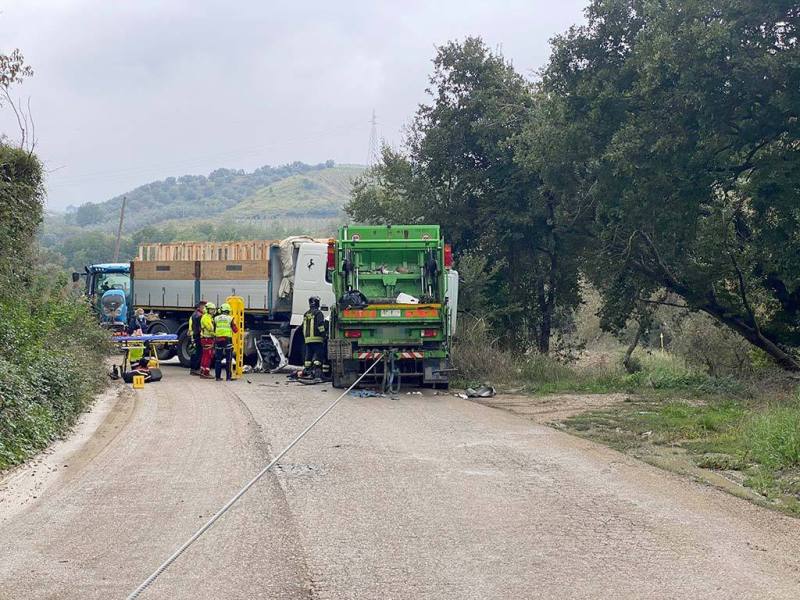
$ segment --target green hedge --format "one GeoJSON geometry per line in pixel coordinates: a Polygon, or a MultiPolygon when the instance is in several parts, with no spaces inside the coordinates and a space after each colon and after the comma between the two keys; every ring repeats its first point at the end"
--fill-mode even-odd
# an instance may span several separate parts
{"type": "Polygon", "coordinates": [[[40,274],[13,296],[5,291],[0,299],[0,470],[16,464],[45,447],[69,428],[106,381],[104,360],[109,350],[108,334],[98,326],[87,302],[69,293],[64,274],[54,278],[40,274]]]}

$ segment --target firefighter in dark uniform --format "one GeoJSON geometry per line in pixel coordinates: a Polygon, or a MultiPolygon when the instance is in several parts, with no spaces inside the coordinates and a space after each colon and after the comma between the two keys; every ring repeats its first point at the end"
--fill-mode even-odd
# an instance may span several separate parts
{"type": "Polygon", "coordinates": [[[307,374],[317,379],[327,374],[325,355],[325,345],[327,338],[327,324],[324,315],[320,309],[320,298],[312,295],[309,299],[309,309],[304,315],[302,328],[305,344],[305,351],[304,368],[307,374]]]}

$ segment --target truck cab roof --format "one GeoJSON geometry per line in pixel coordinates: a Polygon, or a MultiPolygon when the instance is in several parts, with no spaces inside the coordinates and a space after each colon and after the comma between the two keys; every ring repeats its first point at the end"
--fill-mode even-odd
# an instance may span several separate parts
{"type": "Polygon", "coordinates": [[[97,273],[126,273],[130,271],[130,263],[100,263],[98,264],[94,264],[86,267],[86,272],[97,273]]]}

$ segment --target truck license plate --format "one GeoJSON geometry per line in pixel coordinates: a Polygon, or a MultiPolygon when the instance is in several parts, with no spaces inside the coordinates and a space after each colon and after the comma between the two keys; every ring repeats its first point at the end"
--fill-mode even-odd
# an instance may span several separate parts
{"type": "Polygon", "coordinates": [[[401,315],[401,311],[398,309],[392,309],[390,310],[381,310],[381,316],[384,317],[395,317],[399,318],[401,315]]]}

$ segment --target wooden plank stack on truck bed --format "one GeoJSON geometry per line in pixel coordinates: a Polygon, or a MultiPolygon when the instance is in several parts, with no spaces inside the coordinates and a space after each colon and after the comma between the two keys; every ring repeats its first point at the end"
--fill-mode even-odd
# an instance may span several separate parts
{"type": "Polygon", "coordinates": [[[224,242],[188,242],[154,243],[140,245],[137,260],[142,261],[193,261],[246,260],[265,261],[269,258],[271,248],[281,242],[278,240],[260,240],[256,241],[224,242]]]}
{"type": "Polygon", "coordinates": [[[242,296],[247,310],[268,312],[279,307],[271,283],[271,249],[276,247],[276,241],[257,241],[252,242],[193,242],[162,244],[148,244],[140,246],[138,258],[131,263],[131,274],[133,282],[132,300],[134,305],[152,309],[187,309],[192,307],[201,299],[220,304],[230,295],[242,296]]]}

